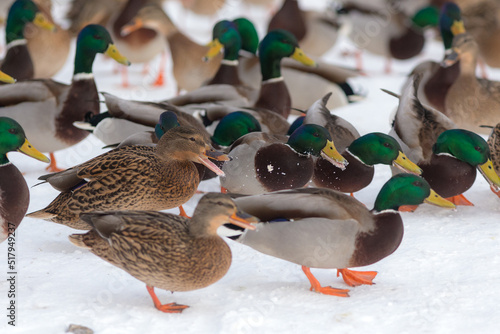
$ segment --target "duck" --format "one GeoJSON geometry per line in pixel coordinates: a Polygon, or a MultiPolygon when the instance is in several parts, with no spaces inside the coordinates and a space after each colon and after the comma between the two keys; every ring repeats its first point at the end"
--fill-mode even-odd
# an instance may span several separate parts
{"type": "MultiPolygon", "coordinates": [[[[191,127],[179,126],[171,129],[162,136],[155,147],[139,145],[131,145],[111,150],[86,162],[61,172],[42,176],[38,178],[48,183],[61,192],[46,208],[30,213],[28,217],[43,219],[78,229],[88,229],[88,225],[78,220],[80,213],[98,210],[114,210],[126,208],[132,210],[164,210],[180,206],[191,198],[195,193],[200,181],[199,173],[194,162],[203,164],[218,175],[223,175],[223,172],[208,159],[207,154],[213,150],[198,131],[191,127]]],[[[181,214],[186,214],[181,207],[181,214]]]]}
{"type": "Polygon", "coordinates": [[[71,0],[70,3],[69,8],[66,14],[66,18],[69,22],[68,30],[73,36],[77,36],[80,31],[86,26],[90,24],[97,24],[103,26],[107,26],[114,14],[125,6],[126,0],[108,0],[104,1],[98,0],[71,0]]]}
{"type": "MultiPolygon", "coordinates": [[[[117,46],[126,57],[133,63],[146,63],[152,60],[161,53],[165,53],[167,45],[163,36],[157,30],[150,27],[142,26],[125,28],[136,15],[142,7],[149,7],[144,13],[149,13],[159,11],[163,11],[162,4],[163,0],[128,0],[124,6],[118,14],[111,17],[109,24],[109,28],[111,35],[117,46]]],[[[163,55],[158,74],[152,86],[164,86],[165,58],[163,55]]],[[[126,76],[121,84],[125,87],[130,86],[126,76]]]]}
{"type": "Polygon", "coordinates": [[[402,241],[404,227],[401,215],[397,210],[402,205],[426,202],[448,208],[454,208],[454,205],[434,192],[423,178],[412,174],[400,174],[390,178],[383,186],[377,196],[372,211],[352,197],[331,189],[321,188],[302,188],[285,190],[250,196],[235,196],[234,200],[238,208],[260,219],[254,231],[240,231],[237,227],[226,225],[225,233],[232,239],[265,254],[300,265],[312,285],[310,290],[323,294],[348,297],[349,290],[322,286],[310,271],[311,268],[336,269],[348,286],[355,286],[363,284],[371,285],[378,272],[372,271],[355,271],[347,268],[365,266],[375,263],[395,252],[402,241]]]}
{"type": "Polygon", "coordinates": [[[26,138],[24,131],[19,123],[12,119],[7,117],[0,117],[0,192],[2,195],[2,199],[0,203],[0,217],[1,221],[0,228],[0,243],[5,241],[12,235],[20,224],[28,209],[30,195],[28,186],[21,172],[9,160],[7,156],[7,152],[20,152],[33,158],[48,163],[49,159],[35,148],[32,145],[26,138]]]}
{"type": "Polygon", "coordinates": [[[473,185],[476,177],[476,168],[483,175],[492,188],[499,190],[500,178],[494,171],[487,142],[478,134],[459,127],[442,113],[432,108],[421,104],[417,96],[419,81],[419,76],[417,75],[408,84],[399,99],[399,104],[390,134],[398,140],[407,156],[422,169],[422,177],[428,181],[431,186],[437,193],[458,205],[473,205],[467,198],[462,194],[473,185]]]}
{"type": "MultiPolygon", "coordinates": [[[[494,171],[500,176],[500,122],[495,126],[491,126],[483,125],[483,127],[490,128],[491,132],[487,140],[487,142],[490,152],[490,158],[493,164],[494,171]]],[[[500,197],[500,191],[491,185],[491,190],[498,196],[500,197]]]]}
{"type": "Polygon", "coordinates": [[[453,38],[452,52],[447,55],[443,61],[443,66],[451,66],[459,60],[460,74],[450,87],[446,95],[444,114],[452,120],[459,127],[478,133],[487,135],[488,131],[480,126],[484,124],[496,124],[500,118],[500,82],[486,79],[477,78],[475,74],[478,56],[478,46],[475,40],[469,33],[465,32],[457,35],[453,38]]]}
{"type": "Polygon", "coordinates": [[[137,279],[145,283],[156,309],[166,313],[180,313],[189,306],[175,303],[162,304],[153,289],[157,288],[173,291],[190,291],[206,287],[218,281],[227,273],[232,261],[232,255],[229,246],[217,233],[217,227],[230,222],[244,229],[255,229],[255,218],[238,211],[236,206],[228,195],[217,193],[208,193],[201,198],[191,219],[172,214],[152,211],[97,211],[82,214],[81,219],[91,230],[84,234],[71,234],[68,239],[75,245],[88,250],[102,259],[125,271],[137,279]]]}
{"type": "Polygon", "coordinates": [[[219,179],[224,191],[249,195],[284,189],[296,188],[305,186],[312,177],[314,164],[312,156],[322,156],[338,168],[344,169],[348,162],[337,151],[327,130],[321,126],[314,124],[306,124],[297,128],[289,137],[281,135],[272,135],[262,132],[251,132],[241,137],[232,144],[228,154],[230,161],[226,161],[222,168],[225,175],[219,179]]]}
{"type": "MultiPolygon", "coordinates": [[[[459,75],[460,71],[458,62],[451,66],[447,67],[441,66],[440,62],[429,61],[418,64],[411,72],[409,77],[415,74],[421,75],[421,81],[419,88],[418,96],[423,104],[430,106],[442,112],[446,111],[444,106],[446,95],[450,87],[459,75]]],[[[460,9],[454,2],[446,2],[442,7],[439,20],[439,25],[442,39],[445,51],[445,55],[450,52],[454,36],[459,34],[465,32],[464,24],[461,15],[460,9]]]]}
{"type": "Polygon", "coordinates": [[[218,145],[216,146],[229,148],[236,140],[249,133],[256,132],[262,132],[262,128],[259,121],[250,113],[243,111],[234,111],[224,116],[216,126],[211,137],[212,143],[218,145]]]}
{"type": "Polygon", "coordinates": [[[76,42],[77,46],[75,56],[73,77],[70,86],[50,79],[40,79],[23,81],[13,84],[0,86],[0,116],[5,116],[13,118],[20,123],[30,141],[40,142],[39,149],[43,152],[50,152],[51,160],[50,170],[58,171],[53,152],[69,147],[88,137],[89,132],[75,128],[73,122],[83,120],[85,115],[90,112],[96,114],[100,112],[99,99],[92,72],[92,64],[97,53],[107,54],[121,64],[130,65],[130,61],[123,57],[113,43],[109,34],[104,27],[97,25],[88,25],[80,33],[76,42]]]}
{"type": "Polygon", "coordinates": [[[327,7],[325,11],[321,12],[315,11],[303,11],[300,7],[298,0],[284,0],[281,7],[272,17],[269,21],[267,28],[267,32],[277,29],[284,29],[294,34],[302,48],[307,54],[316,57],[321,57],[335,45],[341,25],[331,11],[331,7],[327,7]]]}
{"type": "Polygon", "coordinates": [[[5,58],[1,61],[0,70],[10,75],[18,80],[24,80],[33,79],[35,74],[34,63],[33,59],[37,57],[38,53],[32,55],[27,45],[27,41],[24,35],[24,30],[27,24],[32,22],[35,26],[52,31],[56,28],[39,9],[33,1],[29,0],[17,0],[11,6],[8,14],[6,28],[6,50],[5,58]]]}

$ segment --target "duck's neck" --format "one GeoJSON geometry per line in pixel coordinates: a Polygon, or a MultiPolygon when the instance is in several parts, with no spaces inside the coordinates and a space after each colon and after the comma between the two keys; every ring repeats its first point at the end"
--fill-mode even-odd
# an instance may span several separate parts
{"type": "Polygon", "coordinates": [[[21,40],[25,39],[24,36],[24,30],[26,23],[20,20],[8,18],[6,26],[6,43],[7,45],[13,41],[17,40],[21,40]]]}
{"type": "Polygon", "coordinates": [[[209,83],[210,84],[221,84],[238,85],[242,84],[239,78],[238,69],[238,61],[236,60],[232,61],[223,59],[219,68],[215,75],[209,83]]]}
{"type": "Polygon", "coordinates": [[[95,51],[88,50],[81,46],[77,46],[74,64],[74,74],[73,72],[74,77],[78,75],[85,74],[92,74],[92,68],[96,55],[95,51]]]}
{"type": "Polygon", "coordinates": [[[477,54],[473,53],[468,53],[460,56],[460,60],[459,64],[460,68],[460,75],[463,76],[471,76],[476,77],[476,73],[475,75],[477,64],[477,54]]]}
{"type": "Polygon", "coordinates": [[[10,164],[10,161],[8,159],[6,154],[5,153],[0,155],[0,167],[4,166],[5,165],[10,164]]]}
{"type": "Polygon", "coordinates": [[[281,65],[280,63],[282,58],[277,58],[270,56],[260,55],[260,63],[261,67],[262,81],[264,82],[268,81],[272,79],[276,79],[281,77],[281,65]]]}

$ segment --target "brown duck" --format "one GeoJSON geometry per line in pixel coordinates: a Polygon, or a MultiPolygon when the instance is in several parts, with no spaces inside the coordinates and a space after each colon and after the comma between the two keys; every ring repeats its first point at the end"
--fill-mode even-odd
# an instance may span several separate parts
{"type": "Polygon", "coordinates": [[[180,126],[166,132],[159,141],[156,147],[135,145],[118,148],[103,154],[82,164],[61,172],[40,177],[62,193],[44,209],[28,214],[29,217],[44,219],[79,229],[89,229],[88,225],[78,219],[81,213],[98,210],[163,210],[179,206],[191,198],[195,193],[200,181],[199,174],[194,162],[201,163],[219,175],[225,174],[210,161],[206,155],[213,150],[196,130],[189,127],[180,126]]]}
{"type": "Polygon", "coordinates": [[[81,216],[82,223],[86,223],[93,229],[85,234],[72,234],[69,241],[80,247],[88,248],[96,255],[127,272],[146,284],[156,308],[165,313],[179,313],[189,306],[173,303],[162,305],[154,291],[154,287],[172,291],[188,291],[202,288],[211,285],[223,277],[229,269],[232,259],[231,251],[227,244],[217,234],[217,228],[222,224],[231,222],[242,228],[255,229],[254,225],[248,225],[256,219],[238,212],[235,204],[226,194],[210,193],[203,197],[196,208],[192,219],[166,213],[146,211],[118,211],[86,213],[81,216]]]}

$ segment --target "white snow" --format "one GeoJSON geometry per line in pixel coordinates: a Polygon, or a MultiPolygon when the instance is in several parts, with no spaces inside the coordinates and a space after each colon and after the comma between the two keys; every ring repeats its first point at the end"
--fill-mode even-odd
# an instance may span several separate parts
{"type": "MultiPolygon", "coordinates": [[[[135,333],[440,333],[498,333],[500,290],[498,286],[500,271],[500,199],[491,192],[486,181],[478,175],[476,184],[465,194],[475,207],[461,207],[452,211],[423,204],[415,213],[402,213],[405,227],[405,236],[399,250],[376,264],[358,270],[377,270],[376,285],[351,288],[350,299],[328,296],[309,291],[309,283],[299,266],[261,254],[251,249],[228,240],[233,252],[233,264],[227,275],[212,286],[196,291],[171,293],[156,289],[162,303],[175,302],[191,306],[181,314],[165,314],[155,309],[143,283],[86,251],[78,248],[69,242],[67,236],[76,231],[58,224],[26,218],[16,232],[15,248],[17,277],[16,294],[16,328],[7,324],[8,291],[7,242],[0,245],[0,333],[63,333],[70,324],[85,325],[100,334],[135,333]]],[[[390,117],[398,101],[378,89],[383,88],[399,92],[406,75],[416,64],[426,59],[440,60],[443,50],[438,42],[429,41],[422,55],[409,61],[393,61],[393,74],[383,74],[385,60],[376,56],[363,54],[368,75],[351,80],[354,86],[368,93],[366,99],[334,111],[354,124],[361,134],[376,131],[387,133],[390,127],[390,117]]],[[[98,55],[94,67],[95,79],[99,89],[130,99],[151,100],[169,98],[176,90],[175,83],[169,73],[166,87],[160,89],[149,86],[155,75],[141,75],[142,64],[129,67],[130,80],[134,86],[130,89],[120,88],[120,75],[112,72],[118,66],[98,55]]],[[[176,23],[199,42],[209,42],[211,26],[217,19],[248,15],[257,21],[261,34],[269,14],[233,0],[215,17],[201,18],[182,10],[174,1],[165,5],[176,23]]],[[[103,152],[101,141],[90,135],[86,140],[71,148],[55,153],[61,167],[70,167],[103,152]]],[[[12,152],[8,157],[23,172],[30,187],[39,182],[36,178],[45,173],[45,164],[12,152]]],[[[380,187],[390,176],[389,166],[377,167],[374,182],[354,196],[371,208],[380,187]]],[[[30,212],[45,207],[59,193],[46,184],[31,188],[30,212]]],[[[324,56],[325,61],[354,67],[355,59],[341,56],[342,51],[355,48],[342,36],[335,47],[324,56]]],[[[316,270],[311,270],[323,285],[348,288],[333,270],[316,270]]],[[[66,66],[55,78],[68,83],[72,72],[72,56],[66,66]]],[[[209,180],[200,184],[200,190],[216,192],[219,188],[219,180],[209,180]]],[[[61,20],[68,1],[54,1],[56,17],[61,20]]],[[[196,195],[184,206],[190,215],[201,195],[196,195]]],[[[323,0],[301,2],[321,9],[323,0]]],[[[490,78],[500,79],[500,72],[489,69],[490,78]]],[[[151,66],[157,68],[159,58],[151,66]]]]}

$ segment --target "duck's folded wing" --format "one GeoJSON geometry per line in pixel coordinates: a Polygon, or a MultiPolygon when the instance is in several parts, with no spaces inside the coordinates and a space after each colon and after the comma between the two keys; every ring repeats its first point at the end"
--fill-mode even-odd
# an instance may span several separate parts
{"type": "Polygon", "coordinates": [[[42,102],[52,98],[57,97],[64,93],[68,86],[49,79],[43,79],[39,80],[34,80],[24,81],[13,84],[0,86],[0,107],[13,106],[25,102],[42,102]]]}

